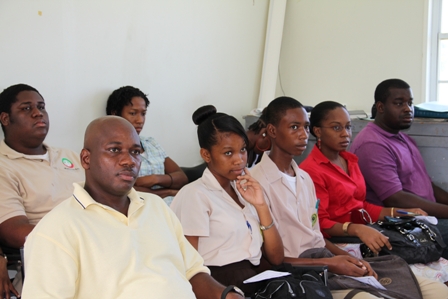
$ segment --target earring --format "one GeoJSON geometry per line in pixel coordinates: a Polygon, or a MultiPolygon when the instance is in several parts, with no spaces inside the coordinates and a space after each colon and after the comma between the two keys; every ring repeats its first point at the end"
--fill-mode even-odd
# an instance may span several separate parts
{"type": "Polygon", "coordinates": [[[321,139],[319,136],[317,140],[317,145],[320,150],[321,148],[321,139]]]}
{"type": "Polygon", "coordinates": [[[264,152],[270,150],[271,148],[271,141],[272,140],[268,139],[267,138],[268,144],[265,148],[260,148],[258,144],[258,142],[256,142],[255,146],[260,152],[264,152]]]}

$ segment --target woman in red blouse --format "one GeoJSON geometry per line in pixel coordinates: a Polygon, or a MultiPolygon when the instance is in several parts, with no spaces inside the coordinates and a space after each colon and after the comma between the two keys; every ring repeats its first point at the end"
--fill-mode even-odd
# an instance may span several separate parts
{"type": "MultiPolygon", "coordinates": [[[[310,174],[315,186],[317,197],[320,201],[318,212],[320,228],[325,237],[336,236],[356,236],[374,252],[378,253],[383,246],[391,247],[387,237],[365,224],[383,220],[385,216],[400,216],[395,208],[377,206],[369,203],[365,200],[366,192],[365,182],[357,163],[358,159],[355,155],[346,151],[351,138],[351,121],[348,113],[342,105],[336,102],[326,101],[315,106],[311,113],[310,120],[310,131],[317,139],[317,143],[307,158],[300,164],[301,168],[310,174]]],[[[399,209],[420,214],[427,215],[423,210],[416,208],[414,209],[399,209]]]]}

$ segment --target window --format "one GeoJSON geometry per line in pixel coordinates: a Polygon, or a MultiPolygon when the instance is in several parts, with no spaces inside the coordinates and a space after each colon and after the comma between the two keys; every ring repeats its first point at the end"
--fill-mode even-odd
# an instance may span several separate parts
{"type": "Polygon", "coordinates": [[[431,28],[430,52],[429,94],[429,101],[435,101],[448,106],[448,0],[433,0],[432,3],[431,28]]]}
{"type": "Polygon", "coordinates": [[[438,67],[438,101],[448,104],[448,0],[442,0],[441,19],[441,29],[439,33],[439,44],[438,67]]]}

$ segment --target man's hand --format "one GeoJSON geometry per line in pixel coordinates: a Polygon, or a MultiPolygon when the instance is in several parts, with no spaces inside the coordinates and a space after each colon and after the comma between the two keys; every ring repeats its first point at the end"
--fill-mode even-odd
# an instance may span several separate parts
{"type": "Polygon", "coordinates": [[[377,274],[372,268],[368,262],[364,260],[360,260],[360,262],[362,262],[367,269],[368,271],[369,272],[365,275],[368,276],[373,276],[377,279],[378,279],[378,275],[377,274]]]}
{"type": "MultiPolygon", "coordinates": [[[[189,280],[193,288],[193,291],[197,299],[208,299],[212,298],[216,299],[220,299],[225,287],[212,278],[209,274],[203,273],[198,273],[189,280]]],[[[239,299],[244,298],[238,294],[233,292],[229,292],[226,297],[226,299],[239,299]]]]}
{"type": "Polygon", "coordinates": [[[397,216],[406,216],[406,214],[402,213],[397,212],[399,211],[404,211],[412,213],[416,215],[427,216],[429,215],[426,212],[419,208],[401,208],[399,209],[395,209],[395,212],[397,216]]]}
{"type": "Polygon", "coordinates": [[[3,298],[10,299],[10,291],[18,297],[20,297],[19,293],[18,292],[14,287],[12,284],[8,274],[7,267],[7,260],[1,256],[0,257],[0,298],[3,298]]]}
{"type": "Polygon", "coordinates": [[[335,273],[335,274],[346,275],[357,277],[363,277],[361,276],[372,275],[368,273],[374,273],[370,266],[365,264],[366,262],[358,259],[352,256],[346,255],[341,255],[328,258],[323,258],[318,260],[324,264],[328,265],[329,271],[335,273]]]}

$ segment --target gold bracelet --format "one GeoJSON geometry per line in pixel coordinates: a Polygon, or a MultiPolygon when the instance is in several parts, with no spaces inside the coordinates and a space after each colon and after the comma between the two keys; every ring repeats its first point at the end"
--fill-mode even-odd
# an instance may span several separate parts
{"type": "Polygon", "coordinates": [[[391,217],[394,217],[394,207],[392,207],[391,210],[391,217]]]}
{"type": "Polygon", "coordinates": [[[351,223],[352,222],[345,222],[342,227],[342,228],[344,235],[348,236],[349,235],[348,232],[348,228],[351,223]]]}
{"type": "Polygon", "coordinates": [[[261,225],[260,223],[260,229],[263,231],[270,229],[274,224],[274,219],[271,224],[267,226],[261,225]]]}

